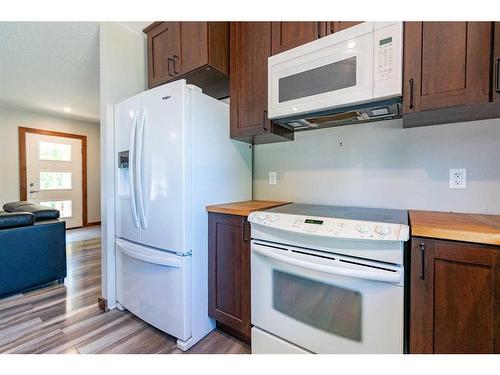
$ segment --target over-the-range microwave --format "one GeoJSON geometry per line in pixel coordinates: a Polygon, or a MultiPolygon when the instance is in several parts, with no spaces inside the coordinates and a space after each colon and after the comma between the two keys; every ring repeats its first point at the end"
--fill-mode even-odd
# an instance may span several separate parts
{"type": "Polygon", "coordinates": [[[402,75],[402,59],[403,29],[402,22],[363,22],[363,23],[319,39],[270,57],[268,61],[268,116],[275,123],[293,130],[305,130],[313,128],[348,124],[401,117],[402,75]]]}

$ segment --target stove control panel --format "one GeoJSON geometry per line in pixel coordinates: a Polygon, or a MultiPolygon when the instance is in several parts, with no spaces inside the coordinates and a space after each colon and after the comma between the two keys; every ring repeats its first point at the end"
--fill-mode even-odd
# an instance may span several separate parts
{"type": "Polygon", "coordinates": [[[317,217],[257,211],[250,214],[248,219],[251,223],[291,232],[321,236],[353,239],[370,240],[405,241],[409,240],[409,225],[353,220],[322,217],[317,217]]]}

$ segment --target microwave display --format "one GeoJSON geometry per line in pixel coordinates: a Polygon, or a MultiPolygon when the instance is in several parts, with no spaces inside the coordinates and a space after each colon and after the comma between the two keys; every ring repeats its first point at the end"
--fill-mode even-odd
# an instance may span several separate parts
{"type": "Polygon", "coordinates": [[[355,56],[349,58],[291,75],[279,79],[279,103],[288,101],[339,90],[354,86],[356,85],[356,78],[357,57],[355,56]]]}
{"type": "Polygon", "coordinates": [[[322,225],[324,221],[320,220],[310,219],[305,219],[305,223],[308,224],[313,224],[322,225]]]}
{"type": "Polygon", "coordinates": [[[392,43],[392,37],[388,37],[388,38],[383,39],[379,41],[379,46],[381,46],[385,44],[392,43]]]}

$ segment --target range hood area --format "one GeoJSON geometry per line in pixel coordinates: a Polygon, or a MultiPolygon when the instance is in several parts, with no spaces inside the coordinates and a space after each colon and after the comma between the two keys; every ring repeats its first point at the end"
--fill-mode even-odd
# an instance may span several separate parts
{"type": "Polygon", "coordinates": [[[402,51],[403,39],[401,22],[364,22],[357,25],[272,56],[268,60],[268,116],[274,124],[285,128],[289,131],[300,131],[402,118],[402,51]]]}
{"type": "Polygon", "coordinates": [[[301,115],[273,120],[273,124],[278,125],[292,131],[301,131],[340,126],[395,119],[402,117],[402,108],[401,97],[392,99],[373,102],[341,108],[327,110],[305,115],[301,115]]]}

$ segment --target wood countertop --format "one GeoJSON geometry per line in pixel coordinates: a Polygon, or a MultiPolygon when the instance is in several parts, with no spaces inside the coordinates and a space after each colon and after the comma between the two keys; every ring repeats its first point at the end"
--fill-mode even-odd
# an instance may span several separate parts
{"type": "Polygon", "coordinates": [[[250,201],[245,201],[228,203],[224,204],[212,205],[206,207],[207,211],[213,213],[218,213],[235,215],[242,216],[247,216],[254,211],[263,210],[271,208],[281,206],[292,202],[271,201],[257,200],[252,200],[250,201]]]}
{"type": "Polygon", "coordinates": [[[413,236],[469,242],[494,245],[500,245],[500,215],[467,214],[459,213],[409,210],[411,231],[413,236]]]}

